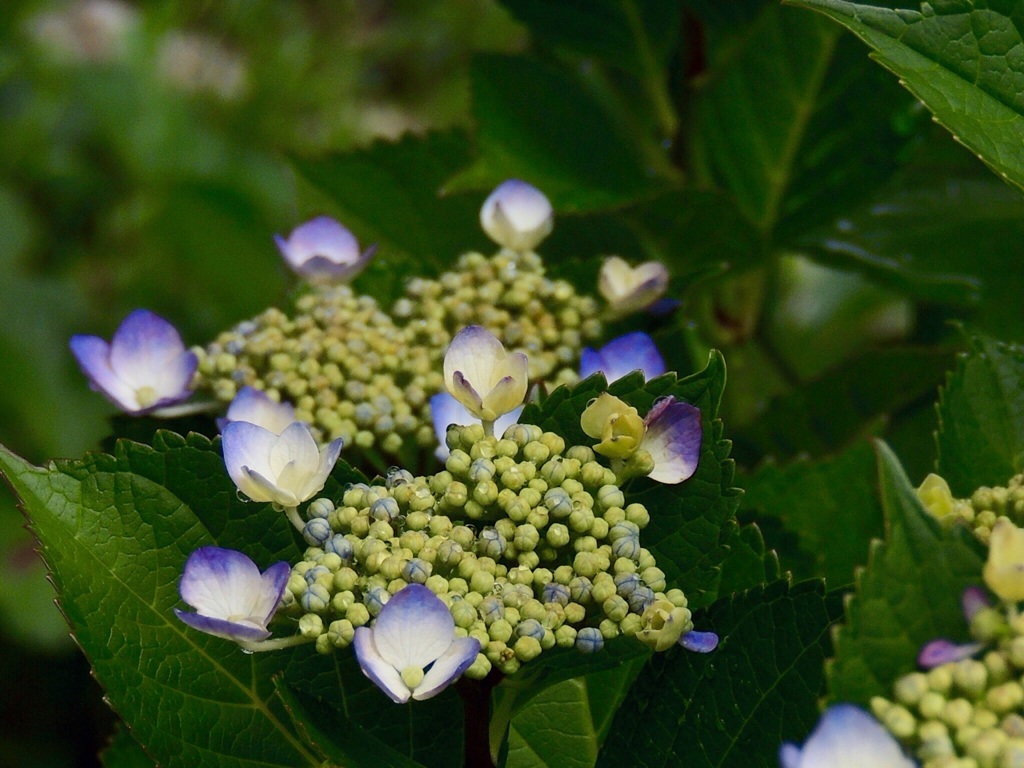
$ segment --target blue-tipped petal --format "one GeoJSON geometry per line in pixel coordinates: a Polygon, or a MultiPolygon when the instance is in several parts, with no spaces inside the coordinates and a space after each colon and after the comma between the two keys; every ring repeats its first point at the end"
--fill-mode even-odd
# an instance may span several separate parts
{"type": "Polygon", "coordinates": [[[399,672],[381,656],[375,646],[373,630],[366,627],[360,627],[355,630],[353,647],[362,672],[390,698],[396,703],[405,703],[410,699],[411,692],[404,682],[399,672]]]}
{"type": "Polygon", "coordinates": [[[983,643],[971,643],[957,644],[945,639],[937,639],[926,644],[920,652],[917,661],[922,668],[929,669],[948,663],[970,658],[985,648],[983,643]]]}
{"type": "Polygon", "coordinates": [[[270,637],[272,633],[267,629],[252,625],[239,623],[202,615],[198,613],[188,612],[175,608],[174,613],[182,622],[202,632],[233,641],[245,643],[262,641],[270,637]]]}
{"type": "Polygon", "coordinates": [[[649,452],[654,462],[654,469],[648,476],[659,483],[677,484],[691,477],[696,470],[700,455],[702,435],[701,415],[699,409],[689,404],[681,402],[670,396],[657,401],[644,419],[647,429],[640,447],[649,452]]]}
{"type": "Polygon", "coordinates": [[[848,704],[839,704],[831,707],[826,711],[801,750],[793,745],[784,745],[780,752],[780,760],[784,768],[892,768],[914,768],[915,764],[905,756],[898,742],[870,715],[858,707],[848,704]]]}
{"type": "Polygon", "coordinates": [[[581,358],[580,377],[585,378],[598,371],[603,372],[609,384],[637,370],[641,370],[647,380],[665,373],[665,363],[653,340],[644,332],[633,332],[612,340],[598,351],[588,348],[584,348],[581,358]]]}
{"type": "Polygon", "coordinates": [[[412,697],[417,700],[424,700],[433,697],[459,677],[472,665],[480,651],[480,643],[476,638],[468,637],[455,639],[448,648],[432,665],[420,683],[413,691],[412,697]]]}
{"type": "Polygon", "coordinates": [[[110,345],[110,363],[113,370],[131,385],[141,386],[150,382],[140,374],[164,367],[172,360],[186,351],[180,335],[173,325],[161,317],[145,309],[139,309],[130,313],[122,322],[115,332],[110,345]]]}
{"type": "Polygon", "coordinates": [[[705,632],[691,631],[681,636],[678,642],[684,648],[692,652],[703,653],[709,653],[713,651],[717,648],[719,642],[719,638],[717,634],[713,632],[705,632]]]}
{"type": "Polygon", "coordinates": [[[91,388],[101,393],[123,410],[134,412],[138,407],[134,389],[116,375],[109,365],[109,344],[99,337],[86,335],[75,335],[70,339],[69,346],[81,369],[89,381],[91,388]]]}
{"type": "Polygon", "coordinates": [[[275,242],[282,255],[293,270],[303,277],[310,280],[343,281],[352,279],[363,269],[373,255],[374,247],[361,252],[356,238],[348,229],[332,218],[325,216],[319,216],[295,228],[286,239],[276,234],[275,242]]]}
{"type": "Polygon", "coordinates": [[[412,666],[422,669],[437,659],[446,651],[453,641],[455,625],[449,609],[429,588],[419,584],[411,584],[398,591],[386,604],[378,616],[373,628],[375,647],[383,659],[392,666],[399,670],[412,666]]]}

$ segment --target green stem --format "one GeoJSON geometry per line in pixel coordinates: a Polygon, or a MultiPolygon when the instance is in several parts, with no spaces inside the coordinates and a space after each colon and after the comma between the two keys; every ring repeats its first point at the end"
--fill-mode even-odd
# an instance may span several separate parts
{"type": "Polygon", "coordinates": [[[485,436],[490,437],[494,437],[494,425],[496,423],[492,420],[482,420],[482,424],[485,436]]]}
{"type": "Polygon", "coordinates": [[[285,512],[289,520],[300,533],[303,533],[305,528],[305,524],[298,512],[297,507],[286,507],[285,512]]]}
{"type": "Polygon", "coordinates": [[[626,17],[631,34],[634,38],[641,65],[643,69],[642,84],[658,121],[662,138],[673,139],[678,131],[678,119],[667,89],[665,73],[659,66],[650,47],[648,39],[635,4],[631,2],[622,2],[621,6],[626,17]]]}

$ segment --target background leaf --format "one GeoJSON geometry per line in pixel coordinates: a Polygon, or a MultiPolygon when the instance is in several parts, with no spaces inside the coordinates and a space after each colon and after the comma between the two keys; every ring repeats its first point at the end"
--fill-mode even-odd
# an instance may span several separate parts
{"type": "Polygon", "coordinates": [[[947,2],[922,4],[920,10],[892,9],[838,0],[789,0],[795,4],[818,11],[847,28],[873,49],[875,59],[898,77],[903,85],[932,111],[938,121],[1001,176],[1018,187],[1024,187],[1024,163],[1018,150],[1024,139],[1024,51],[1019,6],[1014,0],[951,0],[947,2]]]}
{"type": "Polygon", "coordinates": [[[938,452],[937,471],[946,479],[955,495],[968,498],[978,487],[1003,485],[1024,467],[1024,351],[1019,346],[1004,344],[986,336],[971,336],[969,351],[958,359],[956,369],[949,375],[938,406],[939,428],[936,437],[938,452]]]}
{"type": "Polygon", "coordinates": [[[155,768],[155,764],[142,748],[133,738],[122,722],[118,724],[108,744],[101,754],[100,759],[104,768],[155,768]]]}
{"type": "Polygon", "coordinates": [[[833,588],[852,583],[855,568],[865,562],[871,540],[883,536],[883,518],[874,483],[877,472],[875,455],[868,441],[860,441],[837,455],[813,462],[805,460],[782,466],[767,463],[743,482],[745,492],[741,500],[741,517],[776,521],[782,530],[770,538],[781,553],[782,567],[793,572],[798,578],[821,577],[833,588]],[[783,546],[782,536],[796,546],[783,546]]]}
{"type": "Polygon", "coordinates": [[[678,648],[653,656],[637,680],[615,718],[605,746],[597,763],[598,767],[625,765],[641,767],[683,765],[693,768],[777,768],[779,747],[784,740],[803,739],[818,718],[818,700],[824,685],[823,662],[829,651],[829,628],[842,612],[839,594],[827,595],[820,580],[790,586],[781,581],[721,600],[694,620],[700,628],[712,628],[722,639],[717,649],[709,654],[694,654],[678,648]]]}
{"type": "Polygon", "coordinates": [[[855,594],[847,606],[847,622],[837,631],[835,659],[829,665],[830,700],[867,704],[873,695],[891,695],[890,687],[898,676],[916,669],[916,658],[923,644],[942,636],[958,641],[967,640],[967,629],[960,605],[960,596],[965,587],[980,584],[984,547],[960,525],[946,531],[922,506],[896,457],[884,443],[877,443],[879,481],[888,530],[886,543],[876,542],[865,570],[859,576],[855,594]]]}

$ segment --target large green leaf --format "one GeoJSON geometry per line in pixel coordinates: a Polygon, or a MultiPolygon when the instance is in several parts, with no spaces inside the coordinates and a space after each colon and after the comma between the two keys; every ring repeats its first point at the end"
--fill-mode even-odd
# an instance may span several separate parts
{"type": "Polygon", "coordinates": [[[847,606],[847,622],[837,633],[836,653],[829,670],[831,700],[867,704],[873,695],[891,695],[890,687],[897,677],[916,668],[916,657],[924,644],[938,637],[966,639],[967,629],[960,605],[961,591],[980,582],[983,562],[982,545],[960,525],[945,530],[922,506],[896,457],[884,443],[877,443],[879,481],[888,530],[886,543],[875,542],[866,569],[859,575],[856,593],[847,606]]]}
{"type": "Polygon", "coordinates": [[[100,759],[104,768],[154,768],[155,764],[138,743],[133,738],[123,723],[118,723],[116,728],[108,744],[100,755],[100,759]]]}
{"type": "MultiPolygon", "coordinates": [[[[718,597],[723,564],[729,555],[728,539],[734,535],[734,517],[739,491],[732,487],[733,463],[728,457],[731,443],[723,437],[723,426],[717,416],[725,381],[725,364],[720,354],[713,351],[704,370],[682,379],[671,373],[645,383],[640,373],[627,376],[607,386],[607,391],[646,413],[657,398],[670,395],[701,408],[703,437],[699,463],[695,475],[680,485],[668,486],[645,479],[634,480],[626,489],[628,501],[643,503],[651,513],[651,522],[641,535],[641,542],[652,551],[671,584],[685,590],[693,608],[705,607],[718,597]]],[[[560,387],[538,405],[530,405],[521,417],[525,422],[538,424],[563,436],[568,445],[594,443],[580,428],[580,417],[590,401],[606,388],[603,376],[593,376],[572,388],[560,387]]]]}
{"type": "Polygon", "coordinates": [[[599,768],[627,765],[645,768],[679,765],[695,768],[777,768],[779,746],[783,741],[803,738],[818,718],[818,700],[824,685],[823,663],[829,651],[829,626],[841,615],[841,598],[835,593],[827,595],[820,580],[792,586],[783,581],[721,600],[696,619],[699,628],[713,629],[722,638],[717,650],[704,656],[677,648],[654,656],[637,680],[617,714],[598,762],[599,768]]]}
{"type": "Polygon", "coordinates": [[[883,536],[882,510],[875,492],[876,459],[869,443],[861,440],[842,453],[814,462],[803,460],[782,466],[767,464],[745,480],[740,512],[759,519],[770,518],[778,521],[784,531],[797,542],[798,552],[792,552],[771,538],[782,554],[782,565],[799,577],[823,576],[831,587],[852,583],[855,569],[866,561],[871,540],[883,536]]]}
{"type": "MultiPolygon", "coordinates": [[[[79,462],[61,462],[37,469],[5,450],[0,451],[0,468],[22,500],[57,589],[60,604],[113,707],[132,728],[132,734],[162,766],[319,766],[326,755],[303,740],[276,697],[272,678],[277,675],[337,712],[342,724],[349,721],[363,728],[361,738],[379,738],[406,757],[434,765],[457,765],[462,737],[458,698],[451,690],[398,718],[395,706],[361,674],[350,651],[323,658],[307,647],[247,656],[230,642],[198,633],[178,621],[171,610],[180,604],[176,585],[186,558],[196,548],[210,543],[244,550],[263,567],[278,559],[294,559],[302,551],[288,522],[268,505],[241,501],[223,467],[217,443],[193,434],[187,438],[161,431],[151,447],[125,441],[118,442],[114,455],[95,454],[79,462]]],[[[336,497],[343,484],[363,477],[340,462],[324,492],[336,497]]]]}
{"type": "Polygon", "coordinates": [[[970,338],[970,350],[959,358],[943,389],[938,409],[940,424],[936,437],[938,449],[938,471],[949,483],[955,494],[965,498],[980,486],[1002,485],[1024,468],[1024,349],[1016,345],[1004,344],[982,335],[970,338]]]}
{"type": "Polygon", "coordinates": [[[635,124],[631,112],[623,106],[593,93],[575,73],[534,58],[482,54],[474,60],[471,71],[473,113],[477,123],[476,144],[479,158],[447,184],[447,190],[488,189],[510,177],[522,178],[542,189],[559,211],[575,212],[612,207],[655,195],[679,179],[657,138],[635,124]]]}
{"type": "Polygon", "coordinates": [[[1024,187],[1024,162],[1019,149],[1024,140],[1024,45],[1021,29],[1024,11],[1016,0],[951,0],[922,4],[919,10],[893,9],[838,0],[788,0],[795,4],[817,10],[852,31],[872,49],[874,58],[898,77],[901,83],[933,112],[937,120],[1004,178],[1019,187],[1024,187]]]}
{"type": "Polygon", "coordinates": [[[892,172],[898,151],[906,139],[893,128],[892,114],[906,110],[907,98],[895,86],[872,74],[837,30],[813,16],[768,3],[729,45],[727,55],[715,57],[695,92],[696,131],[692,138],[695,162],[730,190],[747,217],[763,232],[784,240],[864,195],[892,172]]]}

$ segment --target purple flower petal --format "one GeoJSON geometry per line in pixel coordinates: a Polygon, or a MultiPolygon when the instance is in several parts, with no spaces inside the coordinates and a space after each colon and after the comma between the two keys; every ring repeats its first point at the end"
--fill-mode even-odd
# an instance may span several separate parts
{"type": "Polygon", "coordinates": [[[423,668],[440,657],[453,642],[455,624],[450,612],[443,602],[428,588],[419,584],[411,584],[398,591],[387,603],[378,616],[373,628],[375,646],[382,657],[399,671],[411,666],[423,668]]]}
{"type": "Polygon", "coordinates": [[[948,663],[970,658],[986,647],[983,643],[973,643],[957,644],[945,639],[936,639],[926,644],[919,654],[917,661],[922,668],[929,669],[948,663]]]}
{"type": "Polygon", "coordinates": [[[968,587],[963,592],[961,596],[961,603],[964,616],[967,622],[970,623],[978,612],[991,605],[988,595],[984,589],[980,587],[968,587]]]}
{"type": "Polygon", "coordinates": [[[101,392],[117,406],[128,413],[141,414],[180,403],[191,396],[191,382],[198,365],[198,357],[186,349],[176,329],[169,322],[149,311],[140,309],[130,313],[120,325],[109,345],[95,336],[76,335],[70,340],[70,347],[93,388],[101,392]]]}
{"type": "Polygon", "coordinates": [[[355,277],[365,266],[373,255],[375,247],[361,253],[355,236],[345,227],[331,217],[319,216],[295,228],[286,239],[275,235],[275,242],[289,266],[300,275],[310,280],[349,280],[355,277]]]}
{"type": "Polygon", "coordinates": [[[699,409],[689,404],[681,402],[670,396],[656,402],[645,419],[647,430],[640,447],[650,453],[655,465],[649,477],[658,482],[669,484],[677,484],[691,477],[695,471],[699,460],[702,435],[701,415],[699,409]]]}
{"type": "Polygon", "coordinates": [[[455,639],[448,648],[432,665],[425,675],[422,681],[414,690],[412,695],[415,700],[423,700],[431,698],[460,676],[472,665],[480,651],[480,643],[476,638],[468,637],[455,639]]]}
{"type": "Polygon", "coordinates": [[[266,627],[279,605],[290,574],[290,565],[286,562],[276,563],[261,574],[255,563],[242,553],[213,546],[207,546],[195,550],[186,562],[179,585],[179,591],[184,601],[197,610],[194,614],[175,609],[176,615],[187,624],[208,633],[242,642],[261,640],[271,635],[266,627]]]}
{"type": "Polygon", "coordinates": [[[585,378],[599,371],[603,372],[609,384],[639,369],[644,373],[645,379],[650,379],[665,373],[664,360],[650,336],[642,332],[633,332],[612,340],[598,351],[588,348],[584,348],[581,358],[580,377],[585,378]]]}
{"type": "Polygon", "coordinates": [[[692,652],[703,653],[709,653],[717,648],[719,642],[719,638],[717,634],[713,632],[706,632],[690,631],[682,636],[678,642],[684,648],[692,652]]]}

